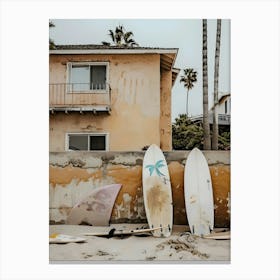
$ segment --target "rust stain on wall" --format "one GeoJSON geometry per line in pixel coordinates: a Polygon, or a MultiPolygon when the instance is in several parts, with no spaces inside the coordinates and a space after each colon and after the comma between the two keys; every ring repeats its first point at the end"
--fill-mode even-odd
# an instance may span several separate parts
{"type": "MultiPolygon", "coordinates": [[[[228,210],[228,195],[230,192],[230,166],[224,165],[215,165],[210,167],[210,171],[212,182],[214,203],[215,205],[215,226],[229,226],[230,220],[230,214],[228,210]]],[[[170,175],[172,190],[173,202],[173,206],[174,224],[186,224],[187,220],[185,207],[184,192],[184,166],[178,162],[172,160],[168,166],[170,175]]]]}
{"type": "Polygon", "coordinates": [[[137,218],[138,209],[140,205],[136,198],[139,194],[138,189],[142,187],[142,166],[128,167],[121,165],[115,165],[107,168],[107,176],[112,177],[115,183],[122,184],[122,187],[116,199],[114,207],[112,213],[113,218],[117,219],[128,218],[124,216],[129,210],[130,218],[137,218]],[[125,199],[130,202],[129,205],[126,203],[124,203],[124,198],[128,198],[129,195],[132,199],[131,200],[125,199]],[[119,209],[121,205],[123,209],[119,209]],[[128,207],[130,209],[124,209],[128,207]]]}
{"type": "Polygon", "coordinates": [[[187,222],[185,207],[184,194],[184,165],[183,165],[176,161],[173,161],[169,163],[168,168],[169,170],[171,183],[173,200],[173,216],[174,224],[186,224],[187,222]]]}
{"type": "Polygon", "coordinates": [[[215,166],[210,166],[210,172],[212,181],[213,193],[214,202],[215,208],[214,212],[215,218],[215,226],[223,226],[230,223],[230,214],[228,210],[228,193],[230,193],[230,168],[229,166],[221,165],[217,165],[215,166]]]}
{"type": "Polygon", "coordinates": [[[62,205],[58,208],[60,213],[60,214],[68,216],[71,210],[71,208],[70,208],[66,205],[62,205]]]}
{"type": "Polygon", "coordinates": [[[87,169],[84,169],[76,167],[67,166],[63,168],[50,166],[49,169],[49,180],[50,184],[54,187],[58,184],[62,186],[66,186],[66,185],[70,184],[73,179],[76,179],[78,183],[81,181],[88,181],[90,178],[97,179],[102,177],[102,173],[101,170],[99,170],[93,173],[88,172],[87,169]]]}
{"type": "Polygon", "coordinates": [[[161,83],[160,104],[161,108],[160,121],[160,129],[161,133],[160,138],[160,144],[162,149],[165,150],[172,150],[172,139],[171,134],[172,130],[171,119],[171,100],[172,78],[172,73],[169,71],[162,71],[161,74],[161,83]]]}

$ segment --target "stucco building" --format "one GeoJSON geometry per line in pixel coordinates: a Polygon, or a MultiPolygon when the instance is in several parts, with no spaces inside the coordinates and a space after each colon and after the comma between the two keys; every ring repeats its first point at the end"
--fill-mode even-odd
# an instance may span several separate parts
{"type": "Polygon", "coordinates": [[[167,151],[172,150],[171,97],[171,90],[179,71],[174,65],[178,49],[174,48],[128,48],[97,45],[58,45],[55,50],[50,50],[49,67],[49,75],[50,145],[50,152],[56,152],[74,150],[79,150],[133,151],[138,151],[153,143],[167,151]]]}

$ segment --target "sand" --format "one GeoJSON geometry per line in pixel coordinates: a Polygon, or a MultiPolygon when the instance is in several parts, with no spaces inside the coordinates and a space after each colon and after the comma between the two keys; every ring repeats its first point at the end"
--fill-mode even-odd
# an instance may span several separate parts
{"type": "MultiPolygon", "coordinates": [[[[49,257],[50,263],[65,263],[80,262],[78,263],[99,262],[107,263],[114,262],[168,262],[173,263],[193,261],[194,262],[230,262],[230,240],[210,240],[190,235],[186,226],[178,226],[174,225],[171,237],[165,238],[159,238],[153,237],[150,233],[143,236],[127,236],[107,238],[106,237],[86,236],[86,241],[82,243],[54,244],[49,244],[49,257]],[[187,233],[181,236],[183,232],[187,233]]],[[[98,227],[79,225],[50,225],[50,234],[58,233],[63,234],[84,237],[83,233],[108,231],[113,228],[120,229],[132,229],[139,228],[146,225],[140,224],[116,224],[108,227],[98,227]]]]}

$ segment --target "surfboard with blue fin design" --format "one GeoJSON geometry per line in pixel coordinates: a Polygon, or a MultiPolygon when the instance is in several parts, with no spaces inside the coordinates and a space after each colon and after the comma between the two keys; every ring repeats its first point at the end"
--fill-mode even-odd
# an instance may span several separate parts
{"type": "Polygon", "coordinates": [[[160,148],[156,145],[152,144],[148,149],[145,154],[143,161],[142,179],[143,185],[143,193],[146,215],[148,222],[150,228],[161,228],[153,231],[152,234],[156,237],[170,237],[172,230],[173,218],[173,214],[172,195],[170,177],[167,163],[164,155],[160,148]]]}

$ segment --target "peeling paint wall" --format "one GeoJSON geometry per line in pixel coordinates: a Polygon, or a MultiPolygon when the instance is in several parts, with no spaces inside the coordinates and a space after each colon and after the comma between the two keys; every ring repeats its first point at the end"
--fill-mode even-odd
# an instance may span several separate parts
{"type": "MultiPolygon", "coordinates": [[[[65,151],[65,141],[66,133],[73,133],[80,132],[91,133],[100,132],[109,133],[109,151],[116,151],[141,150],[145,146],[154,143],[160,146],[161,142],[163,150],[171,150],[171,117],[170,113],[171,107],[171,84],[172,80],[171,71],[164,71],[162,79],[160,69],[160,55],[156,54],[134,54],[129,55],[50,55],[50,84],[55,83],[66,83],[67,79],[67,62],[90,61],[105,62],[109,62],[109,81],[111,89],[111,104],[112,110],[110,115],[106,114],[94,115],[90,113],[81,114],[72,112],[67,115],[64,113],[58,112],[50,116],[50,152],[60,152],[65,151]]],[[[84,93],[82,98],[86,98],[84,93]]],[[[50,99],[55,98],[50,95],[50,99]]]]}
{"type": "MultiPolygon", "coordinates": [[[[56,153],[50,153],[49,191],[50,223],[64,223],[69,212],[74,205],[91,191],[96,188],[109,184],[118,183],[123,185],[117,197],[112,211],[111,222],[127,222],[134,223],[146,221],[142,189],[142,165],[144,152],[60,152],[56,153]]],[[[215,216],[215,227],[228,227],[230,224],[230,152],[226,151],[205,151],[204,154],[208,161],[212,180],[214,200],[215,216]]],[[[170,174],[172,188],[174,224],[187,224],[184,197],[184,167],[189,151],[164,152],[167,161],[170,174]]]]}

